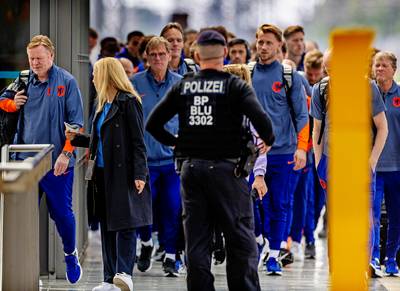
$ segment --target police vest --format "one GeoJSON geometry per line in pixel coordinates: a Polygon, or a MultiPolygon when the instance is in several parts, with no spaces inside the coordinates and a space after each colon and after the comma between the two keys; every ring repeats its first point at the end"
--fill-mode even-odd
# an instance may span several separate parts
{"type": "Polygon", "coordinates": [[[197,74],[186,76],[182,81],[179,89],[180,93],[178,98],[179,126],[178,142],[175,151],[176,156],[181,157],[186,157],[210,159],[239,158],[241,150],[241,129],[243,116],[233,101],[237,99],[236,92],[232,92],[231,88],[232,82],[241,82],[238,78],[226,73],[213,70],[206,70],[197,74]]]}

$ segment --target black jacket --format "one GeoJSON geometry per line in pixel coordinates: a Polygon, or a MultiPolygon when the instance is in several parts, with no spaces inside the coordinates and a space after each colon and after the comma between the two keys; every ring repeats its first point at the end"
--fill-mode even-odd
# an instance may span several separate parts
{"type": "MultiPolygon", "coordinates": [[[[148,180],[148,171],[146,158],[146,150],[143,137],[144,133],[143,119],[143,115],[141,103],[133,96],[124,92],[118,92],[105,119],[101,128],[101,133],[103,150],[105,185],[105,206],[107,226],[108,230],[115,231],[123,229],[134,228],[152,224],[152,216],[151,195],[148,180]],[[140,194],[137,193],[134,182],[136,180],[142,180],[147,182],[144,191],[140,194]]],[[[72,145],[82,147],[89,147],[89,155],[90,159],[94,159],[97,152],[98,138],[96,130],[96,124],[100,115],[96,113],[93,119],[91,135],[79,135],[72,141],[72,145]]],[[[96,192],[92,196],[90,192],[87,199],[94,199],[94,209],[89,209],[89,213],[95,213],[99,211],[96,207],[96,192]]]]}

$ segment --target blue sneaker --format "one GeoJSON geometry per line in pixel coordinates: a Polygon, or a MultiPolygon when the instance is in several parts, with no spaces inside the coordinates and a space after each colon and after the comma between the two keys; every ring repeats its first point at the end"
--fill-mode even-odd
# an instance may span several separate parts
{"type": "Polygon", "coordinates": [[[79,261],[77,250],[75,248],[75,251],[71,254],[65,254],[66,272],[66,278],[69,283],[74,284],[78,282],[81,278],[82,274],[82,269],[80,264],[79,261]]]}
{"type": "Polygon", "coordinates": [[[399,271],[396,260],[393,258],[389,258],[391,259],[387,259],[385,265],[385,275],[388,276],[399,276],[399,271]]]}
{"type": "Polygon", "coordinates": [[[369,265],[370,272],[371,278],[381,278],[383,277],[383,273],[381,269],[380,263],[378,258],[373,258],[375,259],[372,259],[369,265]]]}
{"type": "Polygon", "coordinates": [[[280,263],[278,262],[276,258],[268,258],[267,262],[266,263],[267,275],[274,275],[281,276],[282,274],[280,263]]]}

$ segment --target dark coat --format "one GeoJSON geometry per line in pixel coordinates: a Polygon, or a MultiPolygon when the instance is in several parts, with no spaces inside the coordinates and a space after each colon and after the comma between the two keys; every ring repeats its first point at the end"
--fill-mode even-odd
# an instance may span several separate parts
{"type": "MultiPolygon", "coordinates": [[[[143,137],[144,133],[142,105],[134,96],[124,92],[119,92],[113,102],[101,128],[102,146],[103,144],[105,202],[105,216],[108,230],[114,231],[131,228],[135,228],[152,224],[152,215],[151,196],[148,178],[148,171],[146,158],[146,150],[143,137]],[[138,195],[134,182],[136,180],[141,180],[146,181],[146,186],[142,193],[138,195]]],[[[72,145],[84,147],[89,146],[89,155],[90,159],[94,159],[97,152],[98,137],[96,131],[96,125],[100,115],[96,113],[93,119],[92,127],[90,136],[79,135],[72,141],[72,145]]],[[[96,209],[96,194],[94,190],[94,194],[88,193],[88,199],[94,199],[93,203],[94,209],[89,209],[89,213],[99,214],[100,209],[96,209]]],[[[88,189],[95,189],[95,187],[88,187],[88,189]]]]}

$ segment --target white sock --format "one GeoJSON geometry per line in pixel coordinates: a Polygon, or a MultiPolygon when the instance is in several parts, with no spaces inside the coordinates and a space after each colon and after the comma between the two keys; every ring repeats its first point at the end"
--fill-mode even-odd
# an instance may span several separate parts
{"type": "Polygon", "coordinates": [[[144,246],[153,246],[153,240],[151,239],[147,241],[143,241],[140,243],[144,246]]]}
{"type": "Polygon", "coordinates": [[[257,239],[255,239],[258,245],[263,245],[264,243],[264,239],[262,235],[260,235],[255,238],[257,239]]]}
{"type": "Polygon", "coordinates": [[[167,258],[168,258],[174,261],[175,261],[175,254],[166,253],[165,256],[164,262],[167,258]]]}
{"type": "Polygon", "coordinates": [[[269,257],[274,258],[276,259],[279,255],[279,250],[271,250],[269,254],[269,257]]]}
{"type": "Polygon", "coordinates": [[[76,247],[75,250],[71,253],[70,254],[64,253],[65,256],[73,255],[77,255],[78,254],[77,249],[76,247]]]}
{"type": "Polygon", "coordinates": [[[287,242],[286,241],[282,241],[280,245],[280,248],[286,249],[287,247],[287,242]]]}
{"type": "Polygon", "coordinates": [[[301,243],[294,241],[293,240],[291,247],[291,248],[295,247],[299,247],[300,248],[301,247],[301,243]]]}

